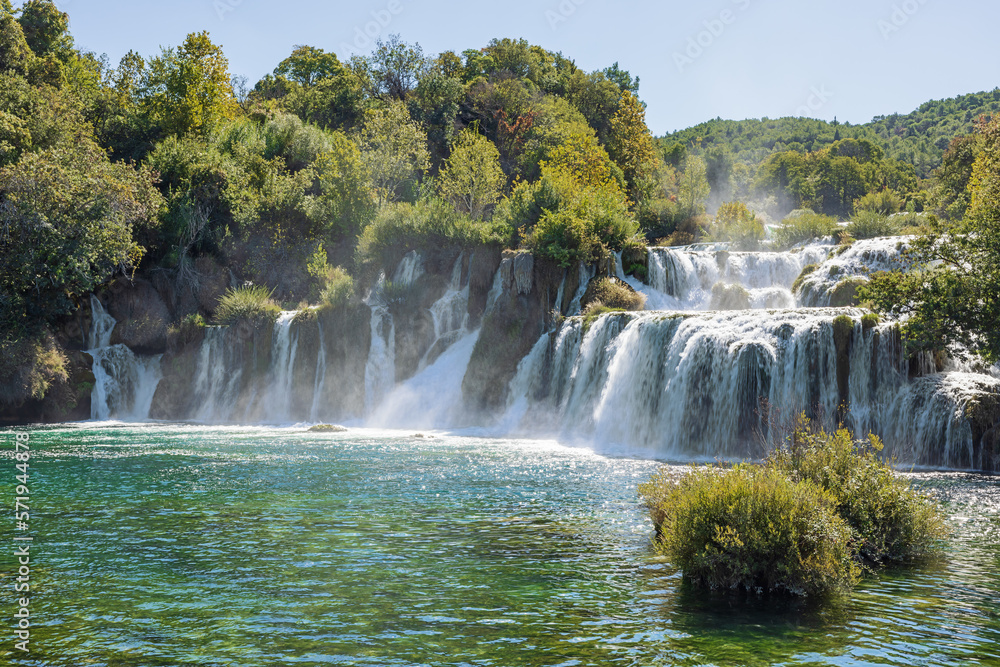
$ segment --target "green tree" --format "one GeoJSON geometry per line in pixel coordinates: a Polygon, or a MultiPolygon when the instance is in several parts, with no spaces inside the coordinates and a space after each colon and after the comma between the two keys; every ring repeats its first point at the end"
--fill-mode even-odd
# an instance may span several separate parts
{"type": "Polygon", "coordinates": [[[621,169],[624,175],[629,196],[632,202],[637,204],[648,199],[651,195],[654,185],[653,176],[657,167],[656,149],[645,121],[645,109],[637,97],[628,89],[622,93],[618,109],[610,122],[607,146],[608,154],[621,169]]]}
{"type": "Polygon", "coordinates": [[[165,49],[161,55],[150,61],[145,93],[155,114],[168,134],[182,134],[190,131],[201,132],[209,130],[220,122],[237,117],[239,107],[234,94],[228,69],[228,62],[220,47],[212,43],[207,32],[189,34],[180,48],[165,49]]]}
{"type": "Polygon", "coordinates": [[[397,101],[391,101],[382,108],[369,111],[366,115],[364,124],[357,138],[364,165],[371,176],[377,201],[381,204],[399,199],[401,187],[409,181],[413,181],[428,167],[429,157],[426,134],[417,122],[410,117],[405,105],[397,101]]]}
{"type": "Polygon", "coordinates": [[[704,160],[697,156],[688,156],[685,162],[685,168],[680,178],[678,199],[682,210],[689,216],[694,216],[703,213],[710,193],[710,188],[706,174],[706,166],[704,160]]]}
{"type": "Polygon", "coordinates": [[[119,271],[127,271],[137,266],[144,250],[134,240],[134,233],[155,223],[162,199],[153,187],[150,172],[133,170],[130,166],[110,163],[103,151],[89,140],[82,141],[35,153],[26,153],[19,162],[0,171],[0,194],[4,202],[0,210],[0,297],[5,315],[4,325],[23,331],[34,322],[49,321],[70,311],[78,298],[95,289],[119,271]]]}
{"type": "Polygon", "coordinates": [[[405,101],[410,93],[416,86],[419,79],[427,69],[427,61],[419,44],[410,45],[402,41],[398,34],[391,34],[387,40],[378,40],[374,51],[368,60],[377,95],[384,98],[405,101]]]}
{"type": "Polygon", "coordinates": [[[51,0],[28,0],[22,6],[20,16],[18,20],[23,29],[27,43],[36,56],[43,57],[51,54],[64,59],[72,47],[72,40],[68,34],[69,22],[69,15],[60,11],[51,0]]]}
{"type": "Polygon", "coordinates": [[[438,185],[441,196],[450,201],[460,211],[464,212],[477,219],[482,217],[488,207],[496,203],[500,196],[506,179],[500,164],[499,152],[493,142],[481,135],[473,128],[467,128],[459,136],[452,149],[451,155],[447,160],[438,177],[438,185]]]}
{"type": "Polygon", "coordinates": [[[899,270],[875,274],[861,292],[861,298],[869,300],[878,311],[908,316],[903,325],[909,347],[919,350],[936,350],[950,344],[958,344],[977,351],[990,362],[1000,360],[1000,118],[981,128],[982,149],[975,161],[969,185],[970,205],[965,220],[951,228],[937,226],[931,234],[916,240],[906,254],[907,265],[899,270]]]}
{"type": "Polygon", "coordinates": [[[280,63],[274,71],[275,75],[282,76],[303,86],[311,86],[324,79],[341,75],[343,72],[343,68],[336,55],[315,47],[302,45],[297,45],[291,54],[280,63]]]}
{"type": "Polygon", "coordinates": [[[371,181],[357,145],[341,132],[333,132],[331,136],[331,148],[319,156],[314,165],[320,188],[320,194],[317,203],[321,210],[320,218],[328,224],[330,234],[335,238],[353,238],[373,219],[376,210],[371,188],[371,181]]]}

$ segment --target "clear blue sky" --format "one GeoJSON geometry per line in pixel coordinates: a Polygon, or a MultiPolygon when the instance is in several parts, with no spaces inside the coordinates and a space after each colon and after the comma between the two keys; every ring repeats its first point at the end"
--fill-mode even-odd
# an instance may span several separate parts
{"type": "Polygon", "coordinates": [[[360,29],[399,34],[408,42],[419,42],[428,54],[485,46],[492,37],[520,37],[553,51],[561,51],[586,70],[601,69],[615,62],[641,78],[640,97],[648,104],[647,123],[657,135],[716,117],[735,119],[802,115],[864,124],[876,115],[911,111],[925,101],[996,88],[1000,83],[1000,52],[995,35],[1000,16],[997,3],[978,0],[714,0],[707,2],[651,2],[596,0],[510,0],[499,2],[424,0],[286,0],[279,2],[260,0],[58,0],[57,5],[71,16],[71,30],[79,47],[108,55],[114,64],[131,48],[146,56],[158,53],[161,46],[177,46],[189,32],[207,29],[229,58],[231,71],[255,82],[300,44],[314,45],[347,57],[360,29]],[[380,13],[386,27],[373,23],[380,13]]]}

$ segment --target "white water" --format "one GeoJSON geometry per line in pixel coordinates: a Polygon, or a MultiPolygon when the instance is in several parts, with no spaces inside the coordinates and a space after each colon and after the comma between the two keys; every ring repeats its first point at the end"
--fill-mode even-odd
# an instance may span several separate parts
{"type": "Polygon", "coordinates": [[[513,383],[507,412],[500,422],[509,432],[552,436],[571,441],[595,442],[618,453],[678,459],[719,456],[760,456],[765,442],[782,439],[785,427],[801,412],[811,413],[828,428],[835,427],[840,399],[832,320],[845,313],[856,320],[849,360],[847,425],[859,433],[873,431],[882,435],[899,460],[929,465],[969,466],[973,435],[962,410],[973,397],[1000,384],[989,376],[937,375],[909,382],[900,346],[888,327],[865,332],[858,321],[862,311],[816,309],[763,313],[744,311],[683,316],[655,313],[607,315],[596,320],[584,335],[582,320],[569,319],[558,331],[543,339],[524,360],[513,383]]]}
{"type": "Polygon", "coordinates": [[[371,342],[365,373],[365,414],[371,414],[395,385],[395,324],[392,316],[382,297],[382,291],[384,284],[384,276],[381,276],[369,299],[369,305],[372,313],[370,326],[371,342]]]}
{"type": "MultiPolygon", "coordinates": [[[[647,296],[647,310],[703,311],[711,307],[712,288],[717,284],[738,285],[748,291],[752,309],[793,308],[797,304],[790,288],[806,266],[824,261],[834,246],[826,245],[811,245],[788,252],[732,252],[721,250],[651,247],[648,256],[648,285],[634,279],[622,277],[636,290],[647,296]]],[[[619,260],[617,270],[621,272],[619,260]]]]}
{"type": "Polygon", "coordinates": [[[271,369],[271,377],[264,400],[264,413],[269,421],[277,422],[286,421],[291,411],[291,405],[295,362],[298,345],[298,329],[292,327],[298,311],[285,311],[280,314],[274,325],[272,340],[271,369]]]}
{"type": "Polygon", "coordinates": [[[319,340],[319,349],[317,357],[313,391],[313,401],[310,410],[310,420],[316,422],[320,420],[321,410],[321,400],[325,387],[327,367],[325,341],[323,329],[321,321],[317,320],[319,340]]]}
{"type": "Polygon", "coordinates": [[[838,248],[826,259],[821,262],[814,272],[804,279],[798,297],[800,305],[811,307],[822,307],[829,305],[832,291],[842,281],[850,279],[866,279],[869,273],[876,271],[885,271],[901,267],[900,254],[909,241],[911,237],[890,237],[857,241],[842,251],[838,248]]]}
{"type": "Polygon", "coordinates": [[[88,353],[93,358],[92,371],[96,380],[91,396],[91,419],[102,421],[112,419],[126,421],[142,421],[147,419],[155,392],[162,375],[160,365],[160,355],[147,357],[137,355],[125,345],[111,345],[110,341],[116,322],[104,309],[99,300],[91,295],[92,326],[88,336],[88,353]]]}
{"type": "Polygon", "coordinates": [[[366,426],[380,428],[444,429],[467,425],[462,392],[462,383],[479,335],[479,330],[465,335],[443,353],[432,363],[410,379],[395,386],[366,420],[366,426]]]}

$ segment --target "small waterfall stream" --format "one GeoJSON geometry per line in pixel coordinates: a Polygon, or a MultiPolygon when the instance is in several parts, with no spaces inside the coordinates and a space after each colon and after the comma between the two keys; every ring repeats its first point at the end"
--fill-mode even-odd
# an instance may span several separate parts
{"type": "Polygon", "coordinates": [[[160,366],[160,356],[146,357],[137,355],[125,345],[111,345],[111,338],[116,322],[105,310],[99,300],[91,295],[92,324],[88,337],[88,353],[93,358],[92,371],[96,380],[91,397],[91,419],[99,421],[115,419],[125,421],[141,421],[147,419],[158,382],[162,377],[160,366]]]}

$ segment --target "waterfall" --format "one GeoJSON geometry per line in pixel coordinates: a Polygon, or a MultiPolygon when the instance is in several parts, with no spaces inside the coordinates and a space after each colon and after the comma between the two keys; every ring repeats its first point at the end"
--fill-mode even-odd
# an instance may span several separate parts
{"type": "Polygon", "coordinates": [[[594,267],[581,262],[579,266],[579,286],[570,305],[569,310],[567,314],[571,316],[580,314],[582,307],[582,301],[590,281],[595,277],[596,271],[594,267]]]}
{"type": "Polygon", "coordinates": [[[719,283],[739,286],[747,291],[751,307],[757,309],[793,308],[796,304],[790,288],[806,266],[824,261],[835,246],[815,244],[788,252],[733,252],[726,250],[707,250],[700,247],[675,248],[651,247],[648,251],[648,286],[632,278],[626,279],[634,288],[647,296],[647,308],[653,310],[705,310],[710,307],[712,288],[719,283]]]}
{"type": "Polygon", "coordinates": [[[479,330],[466,334],[446,350],[432,363],[408,380],[392,388],[365,421],[367,426],[387,428],[436,429],[455,428],[469,425],[465,412],[462,391],[462,382],[471,359],[479,334],[479,330]]]}
{"type": "Polygon", "coordinates": [[[263,409],[269,420],[275,422],[292,421],[291,408],[295,362],[298,344],[298,331],[293,325],[298,311],[285,311],[280,314],[274,325],[272,340],[271,365],[271,378],[267,388],[263,409]]]}
{"type": "Polygon", "coordinates": [[[435,339],[420,364],[421,369],[431,362],[466,333],[470,288],[468,284],[462,287],[462,274],[464,253],[460,253],[453,267],[448,288],[444,295],[429,308],[433,322],[435,339]]]}
{"type": "Polygon", "coordinates": [[[844,419],[856,432],[876,431],[901,461],[925,465],[968,466],[973,437],[962,407],[985,384],[995,388],[1000,382],[988,376],[947,375],[908,381],[901,345],[889,326],[865,330],[859,322],[861,311],[850,309],[805,309],[762,313],[743,311],[689,315],[658,313],[623,313],[600,316],[586,331],[580,318],[570,318],[525,358],[514,381],[507,413],[500,421],[509,432],[556,436],[569,441],[595,442],[619,452],[668,459],[709,458],[721,455],[759,457],[767,443],[783,439],[785,427],[804,411],[828,428],[835,428],[842,398],[850,408],[844,419]],[[833,319],[846,314],[855,321],[850,345],[838,356],[833,319]]]}
{"type": "Polygon", "coordinates": [[[88,353],[93,358],[92,370],[95,380],[91,398],[91,419],[101,421],[116,419],[126,421],[141,421],[147,419],[157,385],[162,377],[160,365],[160,355],[149,357],[136,355],[125,345],[110,345],[111,337],[116,322],[104,309],[99,300],[91,295],[92,325],[88,337],[88,353]]]}
{"type": "Polygon", "coordinates": [[[370,326],[371,330],[371,342],[365,372],[365,414],[372,413],[382,400],[395,385],[395,324],[384,299],[384,273],[379,279],[368,300],[372,314],[370,326]]]}
{"type": "Polygon", "coordinates": [[[243,379],[243,370],[242,348],[234,330],[227,327],[208,327],[198,355],[193,389],[195,410],[193,416],[195,420],[207,422],[223,422],[231,419],[237,403],[243,379]]]}
{"type": "Polygon", "coordinates": [[[320,402],[325,387],[327,368],[325,342],[322,321],[317,321],[319,341],[319,347],[317,355],[316,367],[313,392],[313,401],[310,410],[310,420],[316,423],[320,418],[320,402]]]}
{"type": "Polygon", "coordinates": [[[826,258],[812,264],[817,264],[817,268],[803,280],[798,298],[801,305],[812,307],[821,307],[829,305],[834,291],[838,284],[848,280],[864,280],[870,272],[891,270],[902,267],[901,253],[907,246],[912,237],[891,237],[870,239],[857,241],[850,246],[837,249],[826,258]]]}

